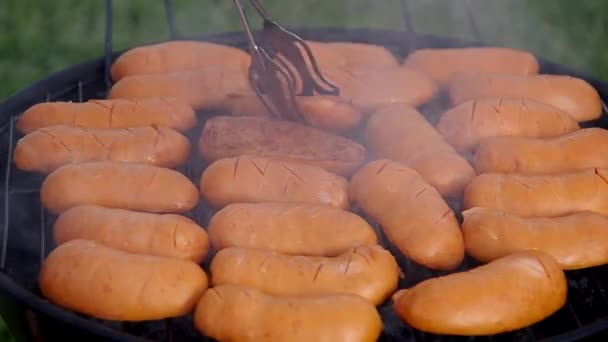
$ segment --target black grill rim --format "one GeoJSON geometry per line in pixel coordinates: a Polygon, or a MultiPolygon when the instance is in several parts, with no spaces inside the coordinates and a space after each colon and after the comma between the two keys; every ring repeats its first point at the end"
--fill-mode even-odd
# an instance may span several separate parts
{"type": "MultiPolygon", "coordinates": [[[[0,104],[0,133],[7,128],[13,118],[28,108],[49,98],[74,91],[79,83],[83,85],[93,82],[103,82],[106,71],[106,58],[98,57],[68,67],[32,84],[28,87],[11,96],[0,104]]],[[[406,47],[404,54],[410,51],[406,46],[413,46],[417,48],[432,47],[453,47],[488,46],[483,43],[427,34],[416,33],[412,42],[412,33],[389,30],[323,27],[314,28],[289,28],[305,39],[323,41],[337,41],[341,40],[364,43],[368,42],[384,45],[393,45],[400,41],[406,47]]],[[[21,286],[8,274],[6,269],[0,269],[0,291],[36,312],[53,318],[61,322],[91,333],[108,341],[150,341],[111,328],[95,321],[82,317],[75,313],[56,306],[21,286]]],[[[608,101],[608,84],[572,68],[555,63],[536,56],[541,64],[541,73],[570,75],[584,79],[597,89],[604,103],[608,101]]],[[[596,334],[608,332],[608,316],[574,330],[541,341],[579,341],[596,334]]],[[[200,40],[240,47],[244,43],[242,32],[224,32],[224,33],[196,36],[181,36],[175,40],[200,40]]],[[[111,61],[113,61],[126,50],[112,52],[111,61]]],[[[145,44],[152,44],[165,41],[161,40],[145,44]]],[[[606,120],[605,114],[600,120],[606,120]]]]}

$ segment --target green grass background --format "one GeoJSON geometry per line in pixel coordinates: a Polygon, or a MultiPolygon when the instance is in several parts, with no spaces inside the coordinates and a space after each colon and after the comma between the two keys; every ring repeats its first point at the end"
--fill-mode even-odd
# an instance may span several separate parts
{"type": "MultiPolygon", "coordinates": [[[[104,0],[0,0],[0,101],[35,81],[75,63],[103,54],[104,19],[104,0]]],[[[606,40],[608,36],[608,0],[470,0],[485,41],[493,44],[527,49],[552,61],[568,64],[608,81],[608,61],[606,40]]],[[[391,29],[404,29],[398,0],[260,0],[281,23],[292,25],[331,26],[391,29]]],[[[167,38],[168,32],[165,22],[163,2],[159,0],[114,0],[114,49],[120,49],[167,38]]],[[[230,0],[174,0],[174,6],[179,32],[193,34],[209,33],[239,29],[239,22],[230,0]]],[[[408,0],[417,31],[461,38],[472,38],[464,7],[464,0],[408,0]]],[[[4,330],[0,327],[0,342],[9,340],[4,330]]]]}

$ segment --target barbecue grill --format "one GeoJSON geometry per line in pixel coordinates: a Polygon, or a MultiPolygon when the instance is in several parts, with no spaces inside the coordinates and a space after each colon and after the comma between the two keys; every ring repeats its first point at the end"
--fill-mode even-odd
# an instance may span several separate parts
{"type": "MultiPolygon", "coordinates": [[[[20,135],[15,129],[15,119],[30,106],[44,101],[84,101],[94,98],[104,98],[111,84],[108,67],[121,52],[112,51],[112,2],[108,0],[106,6],[105,56],[72,66],[30,86],[0,104],[0,188],[2,192],[0,216],[0,288],[3,300],[15,310],[8,316],[18,318],[7,322],[15,337],[25,340],[52,341],[74,338],[79,340],[154,341],[205,341],[205,337],[196,332],[191,317],[182,317],[169,320],[137,323],[109,322],[83,316],[51,304],[41,296],[37,287],[37,277],[42,260],[54,247],[51,231],[55,218],[40,207],[39,188],[44,176],[20,171],[12,166],[12,150],[20,135]]],[[[608,337],[608,265],[567,272],[569,288],[568,301],[563,308],[545,320],[522,330],[493,336],[469,337],[437,336],[417,331],[400,322],[387,302],[378,308],[385,323],[381,341],[575,341],[594,338],[600,340],[608,337]]],[[[304,39],[323,41],[348,41],[383,45],[398,56],[403,57],[416,48],[483,46],[482,40],[466,41],[415,33],[404,0],[403,13],[406,31],[326,28],[309,28],[291,29],[304,39]]],[[[170,0],[166,0],[167,21],[172,39],[196,39],[221,43],[245,49],[247,44],[242,32],[230,32],[200,37],[177,36],[170,0]]],[[[391,247],[381,231],[377,229],[383,245],[392,251],[407,276],[401,282],[400,287],[407,287],[428,278],[444,274],[429,270],[408,260],[391,247]]],[[[541,72],[549,74],[567,74],[585,79],[596,88],[605,103],[608,97],[608,85],[567,67],[540,58],[541,72]]],[[[421,109],[432,123],[445,108],[445,99],[440,95],[421,109]]],[[[180,170],[196,184],[205,165],[194,155],[187,165],[180,170]]],[[[186,215],[206,227],[213,212],[205,203],[201,203],[186,215]]],[[[195,143],[205,119],[214,112],[198,113],[202,121],[186,135],[195,143]]],[[[601,119],[585,123],[584,127],[595,126],[608,128],[606,105],[601,119]]],[[[457,271],[465,270],[477,264],[468,258],[457,271]]],[[[475,18],[469,14],[470,24],[479,39],[475,18]]],[[[449,203],[458,212],[459,203],[449,203]]]]}

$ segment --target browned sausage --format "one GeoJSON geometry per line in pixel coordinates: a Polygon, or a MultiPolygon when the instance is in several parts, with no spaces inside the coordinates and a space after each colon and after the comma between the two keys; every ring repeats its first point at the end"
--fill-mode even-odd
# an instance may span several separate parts
{"type": "Polygon", "coordinates": [[[399,163],[387,160],[376,160],[363,166],[351,179],[350,194],[352,201],[356,203],[379,224],[386,234],[389,240],[406,256],[418,263],[433,269],[446,270],[453,269],[460,265],[464,257],[464,245],[458,223],[454,213],[441,196],[432,186],[425,182],[417,172],[399,163]]]}
{"type": "Polygon", "coordinates": [[[241,156],[234,158],[221,159],[211,164],[202,174],[200,184],[201,195],[214,206],[220,208],[232,203],[249,202],[249,203],[272,202],[301,203],[326,205],[341,209],[349,208],[348,187],[348,182],[345,178],[329,172],[321,168],[310,165],[249,156],[241,156]]]}
{"type": "Polygon", "coordinates": [[[316,166],[341,175],[350,175],[362,164],[365,157],[365,148],[352,140],[309,126],[289,121],[255,117],[214,116],[206,121],[199,140],[199,150],[203,158],[208,162],[213,162],[220,159],[236,157],[240,155],[251,155],[285,161],[296,162],[316,166]]]}
{"type": "Polygon", "coordinates": [[[526,251],[512,254],[465,272],[454,273],[441,277],[429,279],[396,294],[394,308],[400,318],[412,327],[430,333],[446,335],[466,335],[470,336],[491,335],[512,331],[529,326],[546,318],[558,310],[566,303],[568,286],[565,275],[553,257],[539,251],[526,251]]]}
{"type": "Polygon", "coordinates": [[[122,129],[90,129],[72,126],[61,125],[42,128],[28,134],[17,142],[14,152],[14,161],[17,167],[22,170],[48,173],[61,166],[71,163],[78,163],[94,161],[109,161],[143,163],[163,167],[173,168],[183,164],[189,157],[191,146],[187,138],[173,129],[153,126],[122,129]]]}

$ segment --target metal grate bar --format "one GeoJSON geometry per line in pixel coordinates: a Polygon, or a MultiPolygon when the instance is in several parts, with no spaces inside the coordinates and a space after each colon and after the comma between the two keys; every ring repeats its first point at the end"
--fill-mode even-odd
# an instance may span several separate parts
{"type": "Polygon", "coordinates": [[[577,314],[575,312],[570,301],[568,301],[568,309],[573,317],[576,323],[578,328],[580,328],[582,325],[579,319],[577,314]]]}
{"type": "Polygon", "coordinates": [[[2,247],[0,259],[0,267],[5,268],[6,264],[6,260],[8,240],[8,234],[10,222],[9,223],[10,211],[9,198],[10,182],[10,178],[12,166],[13,143],[15,122],[15,117],[11,115],[9,123],[9,142],[8,146],[6,167],[5,178],[4,215],[4,222],[2,240],[2,247]]]}
{"type": "Polygon", "coordinates": [[[41,236],[40,243],[40,265],[42,265],[46,257],[46,229],[45,216],[45,212],[44,208],[41,204],[40,207],[40,232],[41,236]]]}
{"type": "Polygon", "coordinates": [[[404,24],[406,29],[406,33],[408,38],[408,50],[412,50],[416,49],[416,45],[415,30],[410,12],[408,4],[408,0],[401,0],[401,11],[404,24]]]}
{"type": "Polygon", "coordinates": [[[165,0],[164,3],[166,16],[167,24],[168,26],[171,39],[175,39],[178,35],[175,25],[175,19],[173,9],[173,1],[171,0],[165,0]]]}
{"type": "Polygon", "coordinates": [[[112,43],[112,0],[106,0],[105,5],[105,10],[106,14],[105,19],[105,36],[104,40],[105,60],[105,80],[107,91],[111,88],[112,84],[111,77],[111,65],[112,43]]]}
{"type": "Polygon", "coordinates": [[[471,0],[464,0],[465,4],[465,8],[467,15],[468,19],[474,38],[480,42],[482,42],[483,41],[481,33],[476,22],[473,10],[471,3],[471,0]]]}

